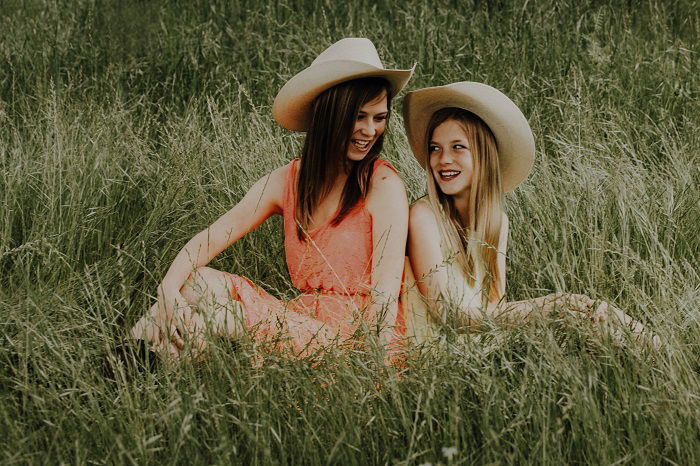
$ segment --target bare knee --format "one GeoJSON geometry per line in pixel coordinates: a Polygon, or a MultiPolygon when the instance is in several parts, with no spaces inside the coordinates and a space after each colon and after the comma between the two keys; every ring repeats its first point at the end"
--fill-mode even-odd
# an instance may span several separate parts
{"type": "Polygon", "coordinates": [[[245,317],[240,303],[232,301],[229,305],[220,307],[213,308],[205,312],[204,318],[207,322],[209,329],[214,335],[221,336],[227,336],[232,338],[236,338],[242,335],[245,328],[245,317]]]}
{"type": "Polygon", "coordinates": [[[215,282],[218,280],[223,280],[224,273],[213,268],[209,267],[198,267],[191,273],[186,282],[185,285],[189,284],[202,285],[209,283],[215,282]]]}
{"type": "Polygon", "coordinates": [[[208,298],[213,296],[222,297],[227,297],[230,295],[229,288],[229,282],[224,273],[215,269],[208,267],[200,267],[192,272],[181,289],[181,293],[188,303],[192,305],[198,305],[203,298],[208,298]]]}

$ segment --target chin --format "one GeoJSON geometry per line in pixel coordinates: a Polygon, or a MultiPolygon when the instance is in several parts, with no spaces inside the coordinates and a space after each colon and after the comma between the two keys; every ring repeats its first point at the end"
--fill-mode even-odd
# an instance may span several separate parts
{"type": "Polygon", "coordinates": [[[445,195],[448,196],[454,196],[460,194],[465,191],[469,190],[468,186],[446,186],[448,187],[443,186],[438,183],[437,184],[438,189],[445,195]]]}
{"type": "Polygon", "coordinates": [[[453,191],[455,191],[456,190],[445,189],[442,187],[438,185],[438,188],[441,193],[447,196],[452,196],[457,193],[453,191]]]}
{"type": "Polygon", "coordinates": [[[347,158],[352,161],[358,162],[363,160],[369,155],[372,150],[372,146],[365,152],[360,152],[352,150],[348,151],[347,154],[347,158]]]}

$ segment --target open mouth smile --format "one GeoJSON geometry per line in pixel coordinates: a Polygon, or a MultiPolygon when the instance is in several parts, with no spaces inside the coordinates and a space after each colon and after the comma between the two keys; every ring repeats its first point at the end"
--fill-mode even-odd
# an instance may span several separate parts
{"type": "Polygon", "coordinates": [[[351,142],[354,147],[358,150],[363,152],[367,150],[369,148],[370,144],[373,141],[369,140],[352,139],[351,142]]]}
{"type": "Polygon", "coordinates": [[[461,171],[451,170],[440,170],[438,173],[441,180],[444,181],[449,181],[455,178],[460,174],[461,174],[461,171]]]}

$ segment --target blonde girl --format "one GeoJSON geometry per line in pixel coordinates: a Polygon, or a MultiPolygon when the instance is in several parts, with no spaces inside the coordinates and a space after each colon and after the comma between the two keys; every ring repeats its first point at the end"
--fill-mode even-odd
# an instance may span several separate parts
{"type": "Polygon", "coordinates": [[[607,328],[619,337],[620,325],[627,327],[636,335],[658,344],[658,338],[648,333],[641,324],[608,303],[596,301],[584,295],[559,293],[524,301],[507,303],[504,299],[506,287],[505,262],[507,254],[508,220],[503,208],[503,193],[515,188],[528,175],[534,160],[534,139],[527,120],[515,104],[498,90],[481,83],[461,82],[410,92],[405,99],[404,110],[406,128],[413,153],[427,172],[428,196],[416,202],[410,209],[408,252],[411,267],[407,271],[409,282],[414,278],[416,290],[407,294],[411,332],[419,338],[429,337],[438,323],[447,321],[447,310],[454,310],[450,324],[475,328],[487,317],[518,323],[536,315],[548,314],[555,310],[577,317],[615,325],[607,328]]]}

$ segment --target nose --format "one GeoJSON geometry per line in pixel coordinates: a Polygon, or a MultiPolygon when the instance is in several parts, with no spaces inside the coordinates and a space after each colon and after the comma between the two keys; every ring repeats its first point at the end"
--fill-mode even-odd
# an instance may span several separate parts
{"type": "Polygon", "coordinates": [[[360,126],[359,128],[362,134],[368,137],[374,137],[377,131],[377,124],[369,118],[367,118],[360,122],[360,126]]]}
{"type": "Polygon", "coordinates": [[[454,161],[454,157],[452,153],[448,148],[448,150],[444,150],[441,152],[439,162],[444,165],[447,165],[454,161]]]}

